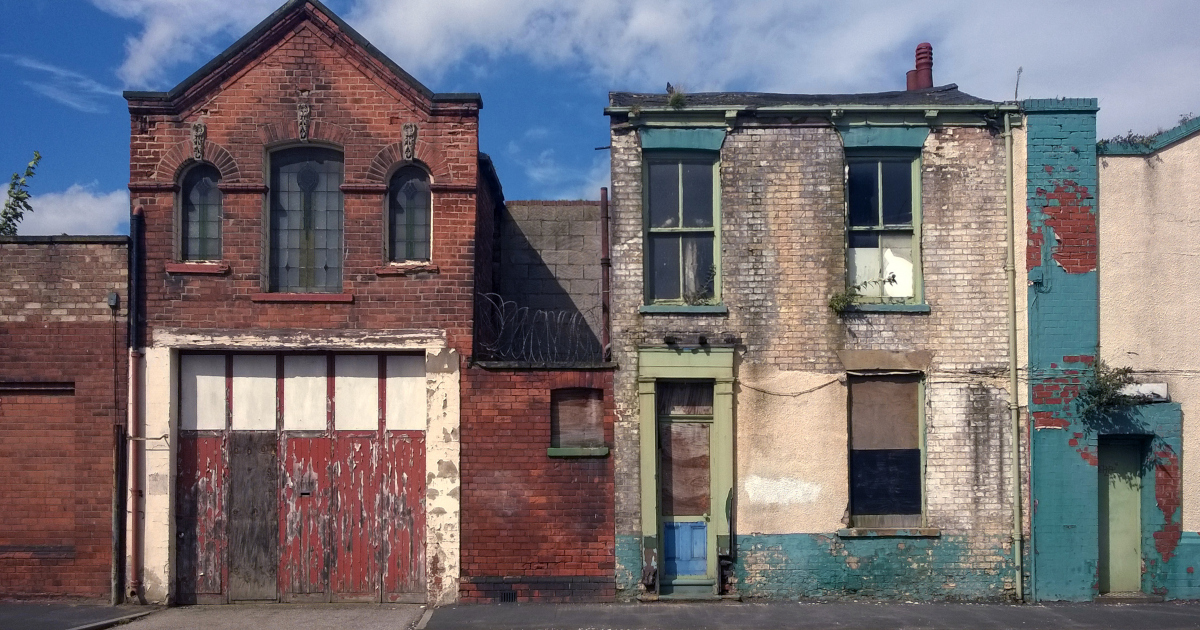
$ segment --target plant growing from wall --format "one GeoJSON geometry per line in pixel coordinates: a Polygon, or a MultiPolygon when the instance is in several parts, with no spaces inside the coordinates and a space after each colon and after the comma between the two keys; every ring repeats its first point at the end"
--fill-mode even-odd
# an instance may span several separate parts
{"type": "Polygon", "coordinates": [[[1101,360],[1096,360],[1091,367],[1086,384],[1076,399],[1081,415],[1086,418],[1104,414],[1114,408],[1136,404],[1146,401],[1145,397],[1121,393],[1125,386],[1135,383],[1132,375],[1133,369],[1129,367],[1113,367],[1101,360]]]}
{"type": "Polygon", "coordinates": [[[13,173],[7,193],[7,197],[3,208],[0,212],[0,236],[15,236],[17,232],[17,227],[26,212],[33,212],[32,208],[29,203],[28,179],[33,176],[42,156],[35,150],[33,159],[27,166],[23,176],[19,173],[13,173]]]}
{"type": "Polygon", "coordinates": [[[840,315],[847,311],[861,294],[862,290],[872,286],[894,285],[897,281],[894,273],[890,273],[886,278],[865,281],[849,287],[843,291],[837,292],[830,296],[828,303],[829,308],[840,315]]]}

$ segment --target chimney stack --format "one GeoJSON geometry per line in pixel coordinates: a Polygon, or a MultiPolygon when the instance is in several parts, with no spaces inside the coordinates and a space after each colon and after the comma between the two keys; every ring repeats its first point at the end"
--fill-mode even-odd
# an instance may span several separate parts
{"type": "Polygon", "coordinates": [[[917,45],[915,56],[915,69],[907,72],[907,90],[916,90],[932,88],[933,84],[932,72],[933,62],[933,55],[931,43],[926,42],[917,45]]]}

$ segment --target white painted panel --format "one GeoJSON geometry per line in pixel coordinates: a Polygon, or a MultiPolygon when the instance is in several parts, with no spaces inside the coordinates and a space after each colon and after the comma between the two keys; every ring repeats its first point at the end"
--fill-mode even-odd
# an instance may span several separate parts
{"type": "MultiPolygon", "coordinates": [[[[876,248],[849,248],[849,263],[851,275],[850,280],[851,285],[860,285],[866,282],[879,280],[881,269],[881,258],[880,251],[876,248]]],[[[880,285],[876,282],[858,288],[859,295],[870,297],[878,297],[882,295],[880,285]]]]}
{"type": "Polygon", "coordinates": [[[385,428],[389,430],[426,430],[427,416],[427,390],[425,370],[425,357],[421,355],[394,355],[387,357],[386,376],[386,419],[385,428]]]}
{"type": "Polygon", "coordinates": [[[276,426],[277,377],[276,372],[276,357],[272,355],[234,355],[233,360],[231,429],[236,430],[275,430],[276,426]]]}
{"type": "Polygon", "coordinates": [[[226,403],[225,355],[183,355],[180,359],[181,389],[180,428],[184,430],[221,430],[225,428],[226,403]]]}
{"type": "Polygon", "coordinates": [[[379,405],[378,400],[378,384],[379,376],[377,355],[337,355],[335,359],[334,427],[338,430],[374,430],[378,428],[379,405]]]}
{"type": "Polygon", "coordinates": [[[301,355],[301,356],[284,356],[284,401],[283,426],[284,430],[309,430],[322,431],[326,429],[327,421],[327,359],[323,356],[301,355]]]}

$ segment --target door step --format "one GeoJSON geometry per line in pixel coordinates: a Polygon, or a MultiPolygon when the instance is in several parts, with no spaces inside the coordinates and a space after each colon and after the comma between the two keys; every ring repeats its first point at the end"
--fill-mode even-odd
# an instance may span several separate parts
{"type": "Polygon", "coordinates": [[[1164,601],[1163,597],[1159,595],[1153,595],[1135,591],[1130,592],[1112,592],[1099,595],[1093,600],[1097,603],[1110,604],[1135,604],[1160,603],[1164,601]]]}

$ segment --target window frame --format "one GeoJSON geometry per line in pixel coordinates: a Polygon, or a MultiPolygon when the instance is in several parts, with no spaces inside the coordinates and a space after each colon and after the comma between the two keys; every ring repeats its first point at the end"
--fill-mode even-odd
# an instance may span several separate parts
{"type": "Polygon", "coordinates": [[[549,421],[550,425],[550,439],[547,449],[547,456],[552,457],[600,457],[608,455],[610,450],[605,434],[605,427],[606,409],[605,392],[602,388],[570,386],[572,387],[557,387],[549,390],[550,411],[549,421]],[[579,392],[587,392],[589,401],[594,400],[599,418],[600,439],[598,444],[573,444],[563,445],[561,439],[561,416],[556,402],[561,401],[563,396],[579,392]],[[560,430],[558,444],[555,443],[554,428],[556,414],[559,415],[560,430]]]}
{"type": "Polygon", "coordinates": [[[310,142],[302,144],[289,143],[270,147],[266,150],[264,158],[264,174],[266,181],[266,193],[263,197],[264,211],[263,231],[264,237],[262,286],[265,291],[271,294],[290,295],[304,295],[308,294],[335,295],[342,293],[345,289],[346,274],[345,265],[346,260],[345,223],[345,194],[340,187],[345,184],[346,170],[346,152],[343,147],[332,144],[310,142]],[[339,213],[341,222],[339,255],[340,259],[338,284],[336,289],[324,289],[315,285],[293,290],[278,288],[275,275],[275,248],[277,236],[275,231],[273,202],[278,191],[278,185],[275,179],[275,161],[279,155],[294,151],[311,150],[333,151],[340,155],[342,170],[342,179],[337,191],[340,207],[339,213]]]}
{"type": "Polygon", "coordinates": [[[886,311],[888,306],[907,305],[925,305],[922,250],[921,246],[923,229],[922,192],[923,155],[920,148],[900,149],[864,149],[846,148],[844,157],[845,163],[843,182],[844,206],[845,286],[848,291],[855,286],[851,256],[850,237],[853,232],[868,233],[902,232],[910,229],[912,233],[912,296],[901,297],[853,295],[853,304],[867,310],[875,307],[886,311]],[[909,162],[911,166],[911,224],[884,224],[882,215],[883,199],[881,170],[877,172],[878,200],[876,211],[879,222],[872,227],[851,227],[849,179],[850,164],[855,162],[909,162]]]}
{"type": "MultiPolygon", "coordinates": [[[[647,307],[668,307],[674,309],[704,311],[723,305],[721,246],[721,157],[719,151],[696,150],[643,150],[642,170],[643,305],[647,307]],[[681,225],[673,228],[655,228],[651,226],[650,189],[650,164],[655,163],[670,163],[681,164],[690,161],[712,162],[712,226],[703,228],[688,228],[681,225]],[[652,294],[652,267],[650,239],[652,234],[685,234],[689,233],[713,234],[712,264],[715,268],[712,296],[705,301],[695,304],[688,304],[683,297],[682,255],[680,261],[680,298],[655,299],[652,294]]],[[[678,203],[681,218],[683,210],[683,182],[682,169],[679,169],[678,203]]]]}
{"type": "Polygon", "coordinates": [[[177,180],[177,190],[175,202],[175,216],[174,261],[182,263],[220,263],[223,259],[223,250],[224,244],[223,231],[224,209],[224,193],[219,189],[224,176],[218,167],[207,161],[193,161],[180,171],[177,180]],[[188,177],[200,168],[208,168],[215,172],[217,176],[214,186],[218,193],[218,214],[216,239],[217,243],[217,258],[188,258],[187,247],[185,242],[188,237],[188,227],[189,223],[186,210],[186,198],[188,191],[186,185],[188,177]]]}
{"type": "Polygon", "coordinates": [[[875,377],[908,375],[916,377],[916,429],[919,454],[918,473],[920,501],[919,528],[928,528],[928,489],[926,480],[927,458],[926,427],[926,409],[928,373],[924,371],[912,370],[847,370],[847,467],[848,497],[847,512],[851,529],[864,528],[875,529],[892,529],[873,525],[860,525],[855,518],[859,516],[882,516],[874,514],[856,515],[853,510],[853,469],[852,460],[853,444],[852,387],[855,380],[875,377]]]}
{"type": "Polygon", "coordinates": [[[434,197],[432,172],[423,164],[415,161],[407,161],[395,165],[390,171],[386,179],[386,189],[383,207],[383,260],[384,264],[400,266],[409,265],[433,264],[434,225],[433,218],[434,197]],[[423,173],[428,191],[427,223],[428,233],[427,240],[428,256],[424,258],[410,258],[397,256],[393,248],[394,244],[392,236],[393,222],[392,202],[393,192],[392,183],[395,177],[405,170],[410,168],[418,170],[423,173]]]}

